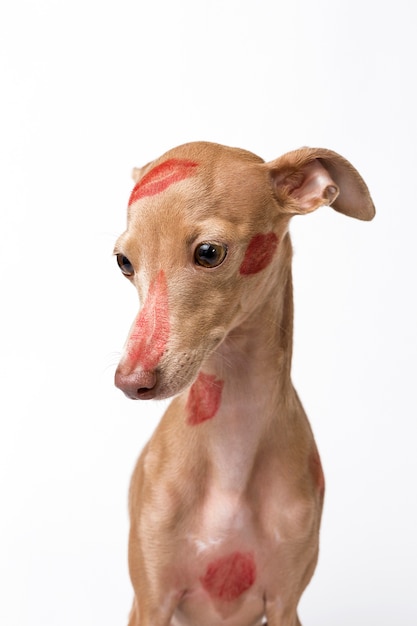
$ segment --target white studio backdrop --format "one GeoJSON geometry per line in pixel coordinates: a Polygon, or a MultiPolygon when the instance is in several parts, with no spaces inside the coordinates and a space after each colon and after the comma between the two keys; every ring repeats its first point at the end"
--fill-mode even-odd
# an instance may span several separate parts
{"type": "Polygon", "coordinates": [[[361,223],[324,208],[312,215],[293,219],[295,303],[294,381],[316,434],[327,480],[319,566],[299,608],[304,626],[413,626],[417,625],[416,386],[416,204],[413,186],[417,173],[415,69],[416,51],[416,4],[410,1],[270,0],[157,0],[146,2],[131,0],[3,0],[0,7],[0,264],[1,307],[0,346],[0,625],[11,626],[125,626],[132,596],[127,570],[127,489],[134,462],[164,410],[165,403],[128,401],[113,385],[114,367],[139,303],[133,289],[122,279],[112,256],[113,243],[125,225],[125,211],[132,184],[129,172],[175,145],[193,140],[209,140],[249,149],[268,160],[302,145],[329,147],[347,157],[366,179],[378,213],[372,223],[361,223]]]}

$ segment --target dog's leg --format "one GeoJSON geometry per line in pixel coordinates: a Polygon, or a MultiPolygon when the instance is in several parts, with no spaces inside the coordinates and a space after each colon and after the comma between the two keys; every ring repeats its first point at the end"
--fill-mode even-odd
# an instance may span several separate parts
{"type": "Polygon", "coordinates": [[[129,619],[128,626],[139,626],[139,617],[136,605],[136,599],[134,599],[131,611],[129,617],[129,619]]]}
{"type": "MultiPolygon", "coordinates": [[[[297,614],[296,619],[297,620],[294,625],[295,626],[301,626],[301,623],[299,619],[298,620],[298,616],[297,614]]],[[[262,626],[268,626],[269,622],[262,622],[262,626]]]]}
{"type": "Polygon", "coordinates": [[[295,607],[294,611],[289,614],[286,612],[285,616],[281,613],[270,614],[268,611],[268,620],[262,626],[301,626],[301,623],[299,619],[295,607]]]}
{"type": "Polygon", "coordinates": [[[170,602],[169,605],[159,606],[156,601],[152,606],[152,608],[148,602],[141,603],[137,601],[137,596],[135,596],[131,612],[130,611],[128,626],[168,626],[171,624],[172,616],[175,610],[177,602],[170,602]],[[141,608],[138,607],[140,603],[141,608]],[[155,609],[156,605],[159,607],[155,609]]]}
{"type": "MultiPolygon", "coordinates": [[[[182,599],[183,588],[169,572],[171,563],[176,561],[172,553],[171,541],[175,544],[176,533],[173,527],[169,533],[166,526],[175,514],[171,509],[167,488],[169,481],[165,473],[160,472],[153,479],[150,494],[145,487],[151,483],[146,481],[146,467],[149,471],[155,460],[147,445],[138,460],[132,478],[129,500],[129,508],[131,523],[129,538],[129,570],[135,596],[128,626],[169,626],[176,610],[182,599]],[[156,483],[158,483],[156,502],[154,498],[156,483]],[[159,511],[156,518],[155,511],[159,511]]],[[[172,498],[175,507],[177,498],[172,498]]]]}
{"type": "MultiPolygon", "coordinates": [[[[145,558],[143,547],[137,537],[135,525],[131,531],[129,542],[129,552],[130,574],[135,593],[133,604],[129,619],[128,626],[169,626],[175,611],[181,599],[181,593],[174,589],[164,580],[166,572],[155,563],[155,557],[149,554],[145,558]],[[154,560],[154,567],[150,565],[154,560]]],[[[158,550],[163,551],[163,547],[159,544],[158,550]]]]}

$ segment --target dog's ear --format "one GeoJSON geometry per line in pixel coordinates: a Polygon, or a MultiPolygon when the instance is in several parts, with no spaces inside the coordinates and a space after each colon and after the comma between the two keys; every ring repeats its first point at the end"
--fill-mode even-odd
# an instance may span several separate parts
{"type": "Polygon", "coordinates": [[[269,170],[274,193],[284,210],[293,214],[301,214],[311,212],[323,205],[328,205],[343,214],[363,220],[371,220],[375,214],[375,209],[366,184],[355,168],[345,159],[333,151],[317,148],[302,148],[286,154],[276,160],[266,164],[269,170]]]}
{"type": "Polygon", "coordinates": [[[132,178],[135,183],[138,183],[143,177],[151,168],[153,164],[153,161],[146,164],[146,165],[139,168],[138,167],[134,167],[132,171],[132,178]]]}

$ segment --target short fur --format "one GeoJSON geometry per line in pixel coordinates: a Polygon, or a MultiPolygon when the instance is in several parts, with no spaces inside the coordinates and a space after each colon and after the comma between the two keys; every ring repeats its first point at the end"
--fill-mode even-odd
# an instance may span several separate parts
{"type": "Polygon", "coordinates": [[[115,376],[116,385],[134,400],[175,396],[136,465],[130,489],[130,517],[129,566],[135,595],[128,626],[258,626],[266,618],[269,626],[299,626],[297,607],[301,595],[311,578],[317,562],[319,530],[324,494],[324,479],[311,428],[291,381],[293,307],[291,268],[292,249],[288,229],[290,218],[328,204],[341,213],[364,220],[373,219],[374,207],[364,181],[350,163],[331,150],[302,148],[268,163],[247,151],[201,142],[182,145],[133,174],[137,185],[159,165],[172,159],[173,174],[158,191],[157,175],[147,196],[143,191],[129,206],[127,227],[114,248],[143,301],[115,376]],[[198,265],[200,243],[216,244],[227,256],[213,268],[198,265]],[[197,164],[177,174],[175,170],[184,162],[197,164]]]}

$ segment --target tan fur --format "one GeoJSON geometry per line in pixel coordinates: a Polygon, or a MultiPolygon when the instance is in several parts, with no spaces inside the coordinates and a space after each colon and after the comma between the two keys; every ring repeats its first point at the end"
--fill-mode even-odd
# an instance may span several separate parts
{"type": "Polygon", "coordinates": [[[290,379],[293,323],[291,265],[292,252],[288,229],[290,217],[330,203],[337,211],[362,219],[372,219],[375,210],[363,179],[347,161],[330,150],[302,148],[269,163],[248,152],[207,143],[191,143],[177,148],[133,174],[137,182],[151,169],[170,158],[191,159],[199,164],[195,173],[158,194],[140,199],[129,207],[127,231],[118,239],[115,251],[127,257],[136,271],[131,279],[144,303],[151,283],[161,268],[167,277],[170,333],[165,351],[153,371],[145,371],[124,354],[116,372],[116,384],[131,397],[150,398],[175,397],[139,459],[131,481],[129,563],[135,597],[128,626],[257,626],[266,618],[269,626],[297,626],[297,602],[315,570],[324,487],[319,458],[309,423],[290,379]],[[202,589],[202,576],[211,562],[235,551],[252,553],[256,561],[256,581],[233,602],[214,597],[202,589]],[[224,382],[220,408],[214,418],[192,427],[187,421],[187,398],[200,370],[224,382]],[[243,277],[239,272],[248,244],[255,234],[274,232],[280,241],[271,263],[256,274],[243,277]],[[225,261],[215,269],[196,266],[192,253],[199,242],[227,243],[228,251],[225,261]]]}

